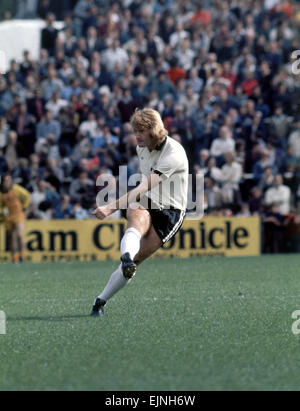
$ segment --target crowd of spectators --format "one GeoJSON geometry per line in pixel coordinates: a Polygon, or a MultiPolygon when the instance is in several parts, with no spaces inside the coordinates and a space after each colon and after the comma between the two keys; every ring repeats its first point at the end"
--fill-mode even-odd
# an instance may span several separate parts
{"type": "Polygon", "coordinates": [[[267,251],[278,251],[282,245],[282,226],[295,239],[299,234],[296,228],[299,217],[300,185],[300,63],[293,58],[293,52],[300,49],[300,1],[260,0],[216,0],[212,1],[174,0],[118,0],[80,0],[64,16],[64,27],[60,31],[55,28],[56,17],[48,0],[39,1],[37,14],[46,21],[46,27],[42,30],[40,58],[35,62],[26,50],[22,62],[11,61],[9,70],[0,79],[0,173],[10,170],[16,182],[33,192],[29,218],[89,218],[97,192],[96,181],[99,174],[105,173],[117,176],[121,165],[128,165],[128,176],[139,171],[135,148],[136,142],[129,120],[136,107],[150,106],[160,112],[169,134],[183,145],[188,155],[191,173],[205,175],[205,213],[216,215],[245,215],[261,214],[264,222],[267,251]]]}

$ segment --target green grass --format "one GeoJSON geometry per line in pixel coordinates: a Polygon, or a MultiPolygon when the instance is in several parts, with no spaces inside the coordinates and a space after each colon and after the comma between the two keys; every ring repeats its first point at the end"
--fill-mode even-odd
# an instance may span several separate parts
{"type": "Polygon", "coordinates": [[[104,318],[92,318],[88,316],[94,297],[98,295],[116,266],[117,262],[22,265],[18,266],[2,264],[0,268],[0,309],[7,314],[7,335],[0,335],[0,390],[237,390],[298,390],[300,386],[300,336],[292,333],[292,312],[300,308],[300,276],[298,255],[231,258],[213,257],[165,260],[149,260],[142,265],[133,281],[107,304],[104,318]]]}

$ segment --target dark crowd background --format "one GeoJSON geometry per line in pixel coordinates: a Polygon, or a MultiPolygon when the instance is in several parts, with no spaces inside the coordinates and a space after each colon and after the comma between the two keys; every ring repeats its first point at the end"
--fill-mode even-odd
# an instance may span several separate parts
{"type": "Polygon", "coordinates": [[[41,219],[90,218],[97,192],[96,181],[100,174],[118,175],[120,165],[128,165],[128,177],[139,171],[135,136],[128,121],[137,107],[149,106],[159,111],[170,136],[180,142],[187,151],[192,175],[202,174],[205,184],[205,215],[246,216],[258,214],[262,217],[263,235],[263,251],[268,252],[298,252],[300,247],[300,67],[292,53],[300,49],[300,2],[270,0],[216,1],[126,0],[113,1],[101,0],[23,0],[1,2],[2,20],[42,18],[47,26],[41,31],[41,52],[36,62],[25,49],[23,62],[11,61],[9,69],[0,79],[0,173],[10,172],[16,182],[29,190],[33,196],[27,217],[41,219]],[[60,31],[55,28],[56,19],[65,23],[60,31]]]}

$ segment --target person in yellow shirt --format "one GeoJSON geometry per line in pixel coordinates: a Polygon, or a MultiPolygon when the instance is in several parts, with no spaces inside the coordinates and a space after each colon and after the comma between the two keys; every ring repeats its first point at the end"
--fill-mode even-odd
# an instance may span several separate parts
{"type": "Polygon", "coordinates": [[[26,211],[30,203],[31,197],[30,193],[26,189],[14,183],[10,174],[5,174],[2,178],[1,182],[0,197],[0,215],[1,215],[8,233],[9,245],[12,256],[12,261],[16,263],[24,261],[24,248],[25,250],[24,234],[26,211]]]}

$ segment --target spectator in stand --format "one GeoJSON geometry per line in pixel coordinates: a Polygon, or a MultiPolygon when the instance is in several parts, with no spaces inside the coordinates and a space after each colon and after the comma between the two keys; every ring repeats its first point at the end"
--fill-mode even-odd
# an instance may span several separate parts
{"type": "MultiPolygon", "coordinates": [[[[289,116],[283,113],[283,108],[281,104],[277,103],[275,107],[274,115],[273,115],[265,120],[269,127],[269,132],[272,132],[279,136],[279,137],[282,141],[286,141],[289,133],[292,122],[292,117],[289,116]]],[[[286,148],[286,142],[283,147],[286,148]]]]}
{"type": "Polygon", "coordinates": [[[8,168],[11,172],[17,167],[18,163],[18,153],[17,149],[18,137],[16,132],[11,130],[8,134],[8,140],[7,145],[5,151],[5,156],[8,168]]]}
{"type": "Polygon", "coordinates": [[[118,107],[122,123],[124,123],[129,122],[129,121],[131,117],[134,112],[135,108],[137,108],[137,102],[133,99],[130,88],[125,88],[123,91],[122,97],[118,103],[118,107]]]}
{"type": "Polygon", "coordinates": [[[290,211],[291,192],[289,187],[288,187],[283,184],[283,180],[281,175],[277,174],[274,178],[274,182],[272,187],[267,190],[265,194],[265,204],[269,206],[275,205],[278,211],[282,215],[288,215],[290,211]]]}
{"type": "Polygon", "coordinates": [[[34,185],[34,187],[31,198],[31,202],[28,211],[28,215],[31,215],[31,217],[41,219],[51,219],[54,208],[59,205],[60,199],[58,194],[53,186],[49,183],[38,178],[34,185]]]}
{"type": "Polygon", "coordinates": [[[186,72],[183,68],[179,66],[176,56],[173,56],[169,63],[170,67],[167,71],[167,73],[171,81],[175,86],[177,82],[177,81],[182,78],[184,79],[187,77],[187,73],[186,72]]]}
{"type": "Polygon", "coordinates": [[[249,98],[253,92],[254,88],[258,86],[258,82],[255,78],[253,71],[249,70],[245,72],[245,79],[241,84],[244,92],[249,98]]]}
{"type": "MultiPolygon", "coordinates": [[[[47,166],[49,175],[51,175],[58,183],[58,185],[62,182],[63,178],[63,172],[61,168],[57,166],[57,160],[54,158],[56,157],[49,157],[48,159],[47,166]]],[[[56,186],[54,183],[51,185],[56,186]]]]}
{"type": "Polygon", "coordinates": [[[88,178],[88,175],[86,171],[80,171],[79,178],[74,180],[71,184],[70,189],[70,197],[72,201],[79,202],[83,208],[87,209],[91,208],[95,200],[95,184],[92,180],[88,178]]]}
{"type": "Polygon", "coordinates": [[[263,233],[263,246],[264,252],[271,253],[276,253],[280,252],[282,244],[282,232],[284,219],[282,214],[279,212],[278,208],[275,203],[272,203],[269,209],[264,213],[263,218],[263,224],[264,228],[263,233]]]}
{"type": "Polygon", "coordinates": [[[219,158],[224,155],[224,153],[232,151],[234,151],[235,145],[235,143],[232,137],[232,133],[228,127],[223,125],[220,129],[219,133],[219,137],[214,140],[213,141],[210,150],[210,154],[215,157],[219,158]]]}
{"type": "Polygon", "coordinates": [[[80,126],[79,128],[79,132],[83,135],[87,136],[89,138],[93,138],[96,136],[97,124],[95,113],[89,111],[87,120],[83,121],[80,126]]]}
{"type": "Polygon", "coordinates": [[[69,80],[68,84],[64,87],[63,88],[61,92],[61,98],[64,100],[70,101],[73,95],[78,96],[81,92],[80,81],[79,79],[75,77],[71,77],[69,80]]]}
{"type": "Polygon", "coordinates": [[[247,203],[243,203],[241,206],[241,207],[240,211],[236,214],[238,217],[249,217],[251,214],[249,207],[249,204],[247,203]]]}
{"type": "Polygon", "coordinates": [[[23,78],[29,78],[30,74],[34,69],[34,64],[31,58],[30,53],[27,49],[23,53],[23,60],[21,64],[20,65],[20,71],[22,74],[23,78]]]}
{"type": "Polygon", "coordinates": [[[283,156],[280,163],[279,171],[283,173],[284,173],[288,172],[292,167],[293,170],[297,170],[299,168],[300,164],[300,158],[299,158],[295,155],[295,151],[293,146],[291,145],[287,147],[287,151],[286,152],[283,156]]]}
{"type": "Polygon", "coordinates": [[[198,106],[198,96],[197,94],[193,92],[193,89],[191,85],[186,85],[185,92],[184,96],[183,97],[179,99],[179,103],[183,105],[184,106],[184,110],[187,116],[190,117],[191,113],[195,111],[198,106]]]}
{"type": "Polygon", "coordinates": [[[13,105],[14,101],[12,92],[10,91],[4,78],[0,78],[0,115],[7,113],[7,112],[13,105]]]}
{"type": "Polygon", "coordinates": [[[237,76],[234,72],[232,68],[232,65],[230,61],[226,60],[223,64],[223,70],[221,76],[221,78],[226,85],[227,91],[229,95],[232,95],[234,92],[235,85],[237,80],[237,76]],[[224,81],[225,79],[226,83],[224,81]]]}
{"type": "Polygon", "coordinates": [[[50,11],[50,0],[39,0],[38,5],[37,12],[38,16],[42,19],[46,19],[47,16],[50,11]]]}
{"type": "Polygon", "coordinates": [[[67,101],[60,98],[60,93],[57,91],[55,91],[52,96],[52,97],[45,106],[46,110],[52,113],[53,118],[56,119],[58,118],[61,108],[65,107],[69,104],[68,103],[67,101]]]}
{"type": "Polygon", "coordinates": [[[207,212],[208,214],[213,211],[222,207],[223,203],[223,199],[222,192],[221,190],[213,179],[209,177],[205,177],[205,200],[207,208],[207,212]]]}
{"type": "Polygon", "coordinates": [[[241,180],[242,176],[242,168],[240,164],[235,161],[235,152],[227,152],[223,154],[225,158],[225,163],[222,168],[221,171],[217,177],[217,181],[222,184],[222,192],[223,202],[226,204],[232,204],[238,199],[239,193],[239,184],[241,180]]]}
{"type": "Polygon", "coordinates": [[[14,181],[18,184],[25,188],[29,185],[30,179],[29,166],[28,168],[29,163],[28,159],[24,158],[20,158],[17,163],[16,167],[13,168],[12,173],[11,172],[14,181]]]}
{"type": "Polygon", "coordinates": [[[204,173],[206,172],[206,168],[207,162],[209,158],[210,152],[209,154],[209,150],[205,149],[201,149],[199,153],[199,159],[198,164],[195,165],[195,168],[197,165],[197,170],[200,169],[200,170],[202,169],[204,173]]]}
{"type": "Polygon", "coordinates": [[[60,140],[61,130],[61,126],[59,122],[59,121],[53,119],[52,111],[46,110],[44,115],[41,121],[37,124],[36,135],[37,140],[41,138],[45,138],[50,134],[54,135],[56,141],[60,140]]]}
{"type": "Polygon", "coordinates": [[[175,48],[179,46],[182,40],[189,38],[189,34],[185,29],[184,31],[183,24],[180,22],[179,21],[176,25],[176,29],[174,33],[172,33],[169,40],[171,47],[175,47],[175,48]]]}
{"type": "Polygon", "coordinates": [[[191,69],[189,72],[189,77],[186,83],[187,86],[191,86],[193,90],[194,93],[200,93],[201,89],[202,91],[204,80],[199,77],[197,69],[193,68],[191,68],[191,69]]]}
{"type": "Polygon", "coordinates": [[[177,60],[180,66],[186,71],[190,70],[191,69],[193,65],[193,61],[195,57],[195,53],[190,47],[190,42],[189,38],[184,38],[181,42],[179,47],[176,53],[177,60]]]}
{"type": "Polygon", "coordinates": [[[28,113],[35,117],[36,121],[39,122],[44,114],[44,110],[46,102],[41,96],[41,91],[40,87],[39,87],[35,89],[33,97],[27,100],[27,103],[28,113]]]}
{"type": "Polygon", "coordinates": [[[90,8],[94,5],[94,0],[79,0],[76,5],[74,9],[74,15],[79,18],[83,20],[88,17],[89,12],[90,8]]]}
{"type": "Polygon", "coordinates": [[[41,47],[46,50],[48,51],[49,55],[53,56],[55,51],[56,39],[58,34],[58,30],[54,27],[54,25],[56,18],[54,14],[52,13],[48,13],[46,19],[46,23],[47,27],[42,30],[41,41],[41,47]]]}
{"type": "Polygon", "coordinates": [[[263,174],[261,178],[258,182],[258,188],[264,193],[273,185],[274,179],[274,171],[273,167],[269,166],[266,166],[264,170],[263,174]]]}
{"type": "Polygon", "coordinates": [[[47,101],[51,99],[53,95],[56,91],[60,93],[62,91],[63,87],[63,82],[57,77],[57,73],[54,67],[50,66],[48,68],[48,74],[46,79],[41,83],[41,87],[42,97],[47,101]]]}
{"type": "Polygon", "coordinates": [[[266,168],[267,167],[271,168],[274,172],[276,171],[276,167],[274,163],[273,165],[270,160],[270,155],[269,150],[265,149],[264,149],[260,151],[260,160],[259,160],[254,164],[252,172],[253,172],[253,177],[255,181],[259,181],[261,179],[266,168]]]}
{"type": "Polygon", "coordinates": [[[95,150],[98,156],[100,163],[102,166],[106,163],[107,157],[114,158],[118,158],[117,163],[119,159],[118,153],[117,151],[119,146],[119,142],[118,138],[112,135],[110,131],[110,128],[106,125],[104,125],[103,130],[103,135],[102,135],[98,137],[93,140],[93,147],[95,150]]]}
{"type": "Polygon", "coordinates": [[[124,68],[128,60],[128,55],[126,51],[122,48],[121,49],[119,40],[115,39],[111,44],[108,49],[102,52],[102,59],[105,65],[106,71],[111,72],[114,68],[117,62],[118,63],[120,64],[122,69],[124,68]]]}
{"type": "Polygon", "coordinates": [[[251,192],[252,195],[249,201],[249,209],[252,215],[253,214],[260,214],[262,210],[263,200],[263,194],[260,188],[258,187],[254,187],[251,192]]]}
{"type": "Polygon", "coordinates": [[[73,217],[73,209],[71,204],[70,203],[70,197],[67,195],[63,195],[61,198],[61,203],[57,205],[55,209],[53,214],[53,218],[58,219],[69,219],[73,217]]]}
{"type": "Polygon", "coordinates": [[[153,89],[157,92],[158,96],[159,99],[163,99],[168,93],[174,97],[178,96],[177,95],[177,93],[176,89],[169,79],[165,71],[160,71],[159,70],[157,79],[155,79],[152,83],[152,89],[153,89]]]}
{"type": "Polygon", "coordinates": [[[73,209],[72,218],[74,218],[78,220],[82,220],[87,219],[89,218],[89,214],[88,211],[81,207],[80,203],[78,201],[74,200],[72,203],[73,205],[73,209]]]}
{"type": "Polygon", "coordinates": [[[12,130],[16,131],[18,136],[18,155],[23,156],[21,157],[26,157],[32,153],[34,149],[35,135],[35,121],[36,123],[35,117],[28,113],[28,112],[26,103],[22,103],[18,106],[18,110],[13,118],[11,122],[11,126],[12,130]]]}

